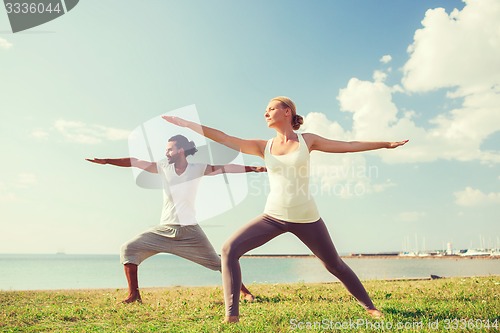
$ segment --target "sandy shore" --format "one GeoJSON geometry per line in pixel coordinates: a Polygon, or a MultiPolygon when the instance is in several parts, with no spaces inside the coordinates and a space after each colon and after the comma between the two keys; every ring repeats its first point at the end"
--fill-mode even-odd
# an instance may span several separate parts
{"type": "MultiPolygon", "coordinates": [[[[470,260],[474,259],[487,260],[496,260],[500,259],[500,256],[462,256],[456,255],[438,256],[434,255],[426,256],[411,256],[389,255],[367,254],[357,254],[353,255],[342,255],[341,257],[344,259],[415,259],[419,260],[430,259],[457,260],[470,260]]],[[[297,254],[295,255],[244,255],[243,258],[313,258],[316,256],[305,254],[306,255],[297,254]]]]}

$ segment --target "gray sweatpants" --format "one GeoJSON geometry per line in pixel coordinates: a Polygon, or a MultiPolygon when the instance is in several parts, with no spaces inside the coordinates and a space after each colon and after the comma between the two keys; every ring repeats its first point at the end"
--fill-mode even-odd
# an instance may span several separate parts
{"type": "Polygon", "coordinates": [[[212,245],[199,225],[178,226],[176,225],[158,225],[137,236],[121,246],[120,260],[123,265],[129,263],[138,265],[151,256],[160,253],[170,253],[194,262],[212,270],[221,270],[221,260],[212,245]]]}

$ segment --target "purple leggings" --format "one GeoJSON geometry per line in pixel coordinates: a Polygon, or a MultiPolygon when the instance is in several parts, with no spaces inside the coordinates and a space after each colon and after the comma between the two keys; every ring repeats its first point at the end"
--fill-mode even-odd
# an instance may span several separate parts
{"type": "Polygon", "coordinates": [[[226,312],[226,316],[238,316],[240,291],[242,280],[239,259],[245,253],[264,244],[277,236],[286,232],[291,232],[301,240],[322,262],[328,271],[338,278],[352,295],[367,309],[376,309],[357,275],[344,263],[338,254],[330,237],[327,229],[322,219],[311,223],[292,223],[279,220],[265,214],[255,218],[240,229],[227,240],[222,249],[222,268],[223,284],[226,312]]]}

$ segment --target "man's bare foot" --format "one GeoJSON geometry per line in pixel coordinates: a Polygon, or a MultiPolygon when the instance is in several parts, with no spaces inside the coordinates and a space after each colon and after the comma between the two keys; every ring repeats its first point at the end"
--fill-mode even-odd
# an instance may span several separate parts
{"type": "Polygon", "coordinates": [[[384,317],[383,313],[377,309],[370,309],[366,311],[368,312],[368,314],[373,318],[377,319],[382,318],[384,317]]]}
{"type": "Polygon", "coordinates": [[[226,316],[224,320],[224,323],[238,323],[239,321],[239,316],[226,316]]]}
{"type": "Polygon", "coordinates": [[[242,293],[241,296],[242,294],[242,299],[248,302],[253,302],[255,301],[255,297],[250,293],[242,293]]]}
{"type": "Polygon", "coordinates": [[[120,302],[120,303],[124,304],[128,304],[136,302],[142,304],[142,300],[140,295],[138,292],[137,294],[133,294],[129,295],[126,299],[120,302]]]}

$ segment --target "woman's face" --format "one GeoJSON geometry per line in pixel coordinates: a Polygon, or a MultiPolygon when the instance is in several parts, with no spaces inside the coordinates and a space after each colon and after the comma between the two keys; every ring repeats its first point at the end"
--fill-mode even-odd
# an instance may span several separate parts
{"type": "Polygon", "coordinates": [[[286,121],[289,117],[288,116],[290,113],[289,108],[283,105],[283,103],[277,100],[271,100],[268,105],[265,112],[264,116],[268,126],[271,128],[286,121]]]}

